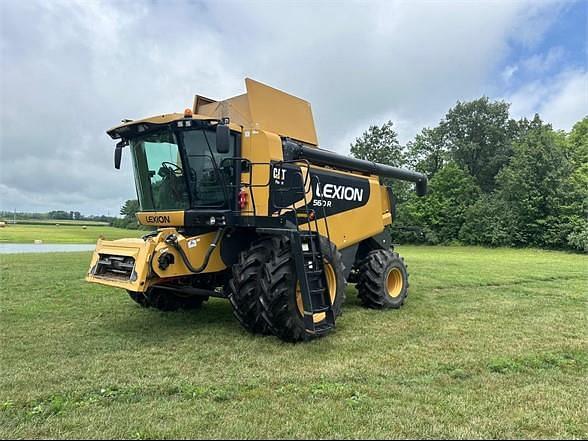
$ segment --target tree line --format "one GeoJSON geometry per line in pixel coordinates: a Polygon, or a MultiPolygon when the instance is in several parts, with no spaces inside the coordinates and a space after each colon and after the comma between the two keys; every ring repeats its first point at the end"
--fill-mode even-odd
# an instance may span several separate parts
{"type": "Polygon", "coordinates": [[[56,210],[47,212],[30,212],[12,211],[0,210],[0,218],[8,221],[17,220],[36,220],[40,221],[57,220],[71,220],[88,221],[112,223],[115,219],[114,217],[102,215],[84,215],[77,211],[56,210]]]}
{"type": "Polygon", "coordinates": [[[391,120],[381,126],[372,126],[351,144],[351,153],[354,157],[419,171],[429,177],[429,193],[423,198],[417,197],[407,183],[383,179],[386,184],[392,186],[397,203],[396,220],[391,228],[395,242],[437,244],[458,243],[491,246],[525,246],[588,251],[588,116],[577,122],[569,132],[554,129],[538,115],[531,119],[514,120],[509,113],[510,103],[482,98],[473,101],[458,102],[435,127],[424,129],[405,145],[400,145],[391,120]]]}
{"type": "Polygon", "coordinates": [[[122,217],[114,219],[112,226],[120,228],[135,229],[140,229],[142,228],[138,221],[136,217],[136,213],[140,211],[140,208],[138,200],[126,200],[120,210],[120,214],[122,217]]]}

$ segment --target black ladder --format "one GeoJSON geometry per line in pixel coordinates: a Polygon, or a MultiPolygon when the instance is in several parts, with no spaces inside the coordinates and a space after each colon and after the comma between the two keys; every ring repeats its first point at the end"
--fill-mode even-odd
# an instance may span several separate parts
{"type": "Polygon", "coordinates": [[[335,319],[325,272],[324,257],[320,245],[320,236],[317,231],[307,230],[296,230],[291,232],[291,243],[303,304],[303,318],[306,331],[317,335],[324,334],[335,327],[335,319]],[[325,319],[315,324],[314,315],[325,313],[325,319]]]}
{"type": "MultiPolygon", "coordinates": [[[[298,202],[290,206],[276,207],[287,209],[294,219],[290,218],[294,228],[285,230],[289,236],[292,253],[295,263],[296,273],[303,304],[303,318],[305,329],[309,334],[320,335],[328,332],[335,327],[335,318],[325,271],[324,256],[321,249],[320,242],[319,225],[316,211],[309,207],[310,203],[308,199],[307,188],[320,184],[318,176],[311,177],[310,164],[304,160],[305,164],[300,166],[298,173],[300,177],[299,183],[300,187],[295,186],[275,191],[286,192],[299,196],[298,202]],[[316,314],[324,314],[324,318],[316,324],[314,318],[316,314]],[[301,173],[306,168],[306,174],[301,173]]],[[[323,204],[322,209],[322,221],[325,227],[327,239],[330,247],[330,236],[328,227],[326,211],[323,204]]],[[[274,165],[280,168],[284,163],[296,161],[283,161],[274,165]]]]}

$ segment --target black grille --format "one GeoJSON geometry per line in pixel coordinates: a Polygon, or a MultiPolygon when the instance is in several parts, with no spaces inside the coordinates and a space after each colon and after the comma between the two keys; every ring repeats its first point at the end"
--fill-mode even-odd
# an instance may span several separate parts
{"type": "Polygon", "coordinates": [[[94,271],[94,276],[101,277],[125,280],[133,280],[135,261],[133,257],[101,254],[100,255],[94,271]]]}

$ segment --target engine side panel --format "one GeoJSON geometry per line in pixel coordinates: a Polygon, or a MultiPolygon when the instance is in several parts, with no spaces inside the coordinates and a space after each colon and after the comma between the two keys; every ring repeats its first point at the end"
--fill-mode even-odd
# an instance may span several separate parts
{"type": "Polygon", "coordinates": [[[285,214],[294,207],[303,210],[306,203],[318,221],[319,231],[322,235],[327,236],[341,249],[351,246],[382,232],[391,222],[390,204],[382,204],[383,196],[387,198],[386,188],[380,185],[378,177],[333,170],[322,167],[275,163],[271,169],[272,176],[270,186],[269,209],[273,215],[285,214]]]}

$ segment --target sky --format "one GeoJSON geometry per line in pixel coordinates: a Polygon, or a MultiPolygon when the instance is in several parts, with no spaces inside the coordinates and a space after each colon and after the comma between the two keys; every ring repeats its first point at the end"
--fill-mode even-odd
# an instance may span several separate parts
{"type": "Polygon", "coordinates": [[[568,130],[588,113],[588,0],[572,1],[529,0],[501,1],[302,1],[185,1],[1,0],[0,5],[0,210],[36,211],[59,210],[116,215],[123,201],[136,197],[129,157],[123,155],[123,169],[113,169],[113,142],[104,132],[124,119],[180,111],[191,106],[195,94],[221,99],[243,93],[246,76],[311,101],[321,147],[347,154],[350,143],[371,125],[393,120],[401,142],[410,141],[423,127],[433,127],[458,100],[476,99],[483,95],[512,102],[511,115],[516,118],[531,117],[537,112],[558,129],[568,130]]]}

